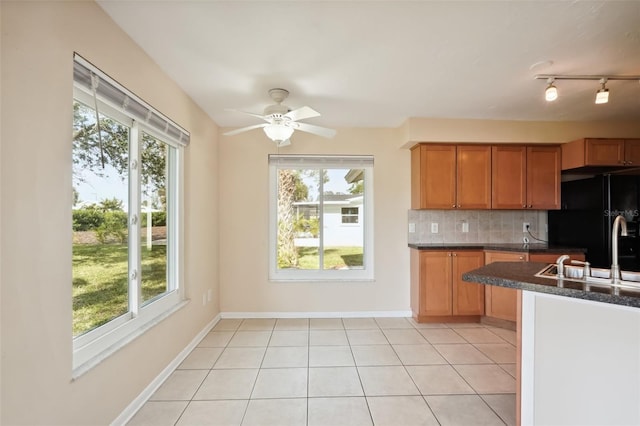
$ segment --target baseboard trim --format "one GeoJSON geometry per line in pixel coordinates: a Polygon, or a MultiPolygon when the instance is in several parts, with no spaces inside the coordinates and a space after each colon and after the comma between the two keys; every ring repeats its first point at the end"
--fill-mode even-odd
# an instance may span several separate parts
{"type": "Polygon", "coordinates": [[[219,313],[214,319],[203,328],[181,352],[174,358],[170,364],[166,366],[160,374],[154,378],[152,382],[132,401],[110,425],[116,426],[125,425],[146,402],[171,374],[184,360],[191,352],[213,328],[219,321],[223,317],[219,313]]]}
{"type": "Polygon", "coordinates": [[[406,310],[404,311],[363,311],[329,312],[224,312],[220,314],[221,318],[226,319],[263,318],[360,318],[383,317],[412,317],[412,310],[406,310]]]}

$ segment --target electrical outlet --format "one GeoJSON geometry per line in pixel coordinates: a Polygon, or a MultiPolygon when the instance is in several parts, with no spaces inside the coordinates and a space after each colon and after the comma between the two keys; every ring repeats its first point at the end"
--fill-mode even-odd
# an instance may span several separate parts
{"type": "Polygon", "coordinates": [[[530,227],[530,223],[528,222],[523,222],[523,228],[522,232],[528,232],[530,227]]]}
{"type": "Polygon", "coordinates": [[[415,233],[415,223],[409,223],[408,226],[408,232],[411,233],[415,233]]]}
{"type": "Polygon", "coordinates": [[[462,232],[464,233],[468,233],[469,231],[469,223],[465,221],[463,221],[462,224],[462,232]]]}
{"type": "Polygon", "coordinates": [[[208,289],[207,294],[207,300],[210,302],[212,299],[212,289],[208,289]]]}
{"type": "Polygon", "coordinates": [[[439,232],[438,229],[438,223],[434,222],[435,223],[431,223],[431,233],[437,234],[439,232]]]}

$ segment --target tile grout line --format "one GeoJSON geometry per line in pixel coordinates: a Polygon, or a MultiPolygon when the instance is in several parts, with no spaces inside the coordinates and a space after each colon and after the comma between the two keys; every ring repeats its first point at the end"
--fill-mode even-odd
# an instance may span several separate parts
{"type": "MultiPolygon", "coordinates": [[[[483,344],[496,344],[513,346],[507,339],[489,330],[486,326],[474,327],[458,327],[472,329],[484,329],[494,335],[501,342],[489,342],[477,341],[473,343],[449,325],[445,324],[446,327],[433,327],[452,331],[466,343],[457,343],[461,345],[468,345],[483,354],[491,362],[481,363],[472,363],[454,364],[444,357],[434,344],[419,331],[426,329],[416,327],[412,322],[406,319],[411,327],[404,327],[394,328],[395,322],[387,323],[390,327],[385,329],[373,318],[377,328],[368,330],[378,331],[384,336],[386,343],[379,345],[383,347],[389,347],[396,357],[418,392],[417,395],[366,395],[359,367],[388,367],[397,366],[397,364],[377,364],[375,360],[372,365],[363,364],[359,366],[355,359],[354,346],[376,346],[376,344],[363,342],[359,345],[354,345],[349,335],[348,330],[361,330],[358,328],[348,329],[345,323],[345,318],[340,318],[341,328],[319,328],[318,331],[343,331],[345,336],[353,364],[356,371],[371,422],[375,424],[370,404],[369,397],[411,397],[420,396],[428,408],[431,415],[440,424],[440,420],[427,401],[427,396],[478,396],[483,405],[503,423],[507,425],[507,421],[484,399],[492,395],[513,395],[513,392],[503,392],[482,394],[471,385],[458,371],[456,365],[495,365],[508,376],[513,377],[505,368],[476,346],[483,344]],[[407,343],[397,343],[397,345],[415,346],[428,345],[436,351],[444,360],[446,364],[415,364],[416,367],[428,365],[446,365],[452,368],[461,379],[473,390],[473,394],[440,394],[424,395],[407,369],[412,364],[406,364],[400,357],[396,348],[391,342],[385,331],[411,330],[420,334],[424,342],[418,343],[414,341],[407,343]]],[[[197,387],[189,400],[166,400],[178,402],[186,401],[186,405],[182,408],[177,417],[174,424],[178,424],[185,415],[192,404],[198,401],[239,401],[243,399],[211,399],[195,400],[194,398],[201,389],[207,379],[212,373],[222,354],[229,348],[232,341],[241,331],[253,331],[255,330],[241,330],[242,325],[247,321],[243,318],[233,330],[219,329],[210,331],[232,331],[231,336],[211,365],[207,373],[197,387]]],[[[273,319],[274,323],[269,330],[270,334],[265,345],[256,347],[265,347],[259,366],[243,411],[240,425],[244,422],[261,372],[268,369],[265,365],[266,356],[274,337],[274,333],[277,327],[278,319],[273,319]]],[[[311,320],[308,318],[306,333],[307,337],[306,348],[307,352],[306,391],[306,425],[309,426],[310,416],[309,418],[310,384],[311,332],[311,320]]],[[[292,397],[268,397],[263,398],[256,398],[256,400],[269,400],[288,399],[292,397]]],[[[305,347],[294,342],[283,346],[285,347],[305,347]]],[[[334,395],[325,398],[349,398],[346,396],[334,395]]],[[[189,368],[184,370],[207,370],[198,368],[189,368]]],[[[279,367],[277,365],[271,368],[296,368],[294,367],[279,367]]],[[[232,370],[245,368],[240,367],[236,368],[227,368],[232,370]]],[[[268,331],[262,328],[255,331],[268,331]]],[[[179,366],[173,371],[180,370],[179,366]]],[[[327,368],[333,367],[327,364],[327,368]]],[[[166,402],[158,400],[154,402],[166,402]]],[[[298,330],[297,327],[291,330],[298,330]]],[[[318,396],[312,398],[322,398],[318,396]]],[[[211,346],[215,348],[220,346],[211,346]]]]}
{"type": "MultiPolygon", "coordinates": [[[[367,396],[364,387],[358,366],[353,352],[353,348],[346,329],[345,328],[345,333],[350,352],[354,363],[354,367],[358,376],[358,379],[363,393],[363,397],[369,414],[369,418],[371,419],[372,425],[376,425],[375,424],[367,396]]],[[[379,324],[375,323],[379,326],[379,324]]],[[[343,325],[344,327],[344,320],[343,325]]]]}

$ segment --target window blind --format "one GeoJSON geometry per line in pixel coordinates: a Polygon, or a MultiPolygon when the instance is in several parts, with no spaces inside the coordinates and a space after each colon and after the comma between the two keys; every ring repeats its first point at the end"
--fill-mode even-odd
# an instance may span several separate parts
{"type": "Polygon", "coordinates": [[[95,90],[96,97],[110,106],[147,125],[162,135],[183,146],[187,146],[190,141],[190,134],[181,127],[101,71],[76,53],[74,53],[74,84],[93,96],[95,90]]]}
{"type": "Polygon", "coordinates": [[[301,168],[355,168],[372,167],[374,163],[374,156],[350,156],[330,155],[326,156],[322,155],[269,155],[269,164],[280,167],[301,168]]]}

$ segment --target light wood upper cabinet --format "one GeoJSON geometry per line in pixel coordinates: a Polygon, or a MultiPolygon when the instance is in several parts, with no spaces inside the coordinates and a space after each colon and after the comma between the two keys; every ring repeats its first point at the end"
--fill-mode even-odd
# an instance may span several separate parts
{"type": "Polygon", "coordinates": [[[478,145],[458,146],[450,144],[421,144],[412,148],[412,169],[411,173],[412,195],[411,209],[489,209],[491,205],[491,155],[490,146],[478,145]]]}
{"type": "Polygon", "coordinates": [[[627,166],[640,166],[640,139],[625,139],[625,160],[627,166]]]}
{"type": "Polygon", "coordinates": [[[492,147],[492,209],[560,209],[560,184],[561,150],[559,146],[545,146],[500,145],[492,147]]]}
{"type": "Polygon", "coordinates": [[[527,180],[527,151],[525,146],[500,145],[492,147],[492,209],[524,209],[527,204],[527,194],[526,190],[527,180]]]}
{"type": "Polygon", "coordinates": [[[550,210],[555,209],[560,209],[561,199],[561,148],[558,146],[529,146],[527,149],[527,208],[550,210]]]}
{"type": "Polygon", "coordinates": [[[491,147],[482,145],[466,145],[457,147],[457,162],[456,208],[467,209],[491,209],[491,147]]]}
{"type": "Polygon", "coordinates": [[[583,138],[562,145],[562,170],[569,170],[584,167],[634,167],[640,165],[640,139],[587,138],[583,138]]]}
{"type": "Polygon", "coordinates": [[[412,187],[412,209],[451,209],[456,203],[456,145],[430,145],[421,144],[412,148],[412,169],[411,173],[412,187]]]}
{"type": "Polygon", "coordinates": [[[484,313],[484,286],[479,284],[464,282],[461,278],[464,272],[481,267],[484,263],[484,256],[482,251],[476,250],[451,251],[439,250],[432,250],[424,251],[411,249],[411,305],[413,314],[417,321],[478,321],[484,313]]]}

